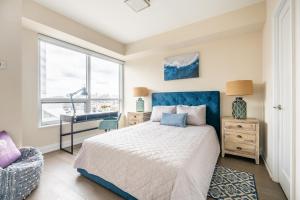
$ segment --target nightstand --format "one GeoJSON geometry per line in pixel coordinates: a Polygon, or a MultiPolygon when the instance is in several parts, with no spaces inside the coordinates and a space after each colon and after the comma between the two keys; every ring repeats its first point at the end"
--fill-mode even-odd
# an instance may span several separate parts
{"type": "Polygon", "coordinates": [[[130,125],[128,126],[133,125],[147,121],[149,121],[151,116],[151,112],[128,112],[127,117],[127,124],[130,125]]]}
{"type": "Polygon", "coordinates": [[[259,120],[252,118],[245,119],[239,120],[241,119],[235,119],[231,117],[223,117],[222,120],[222,158],[226,154],[230,154],[250,158],[255,159],[257,165],[259,163],[259,120]]]}

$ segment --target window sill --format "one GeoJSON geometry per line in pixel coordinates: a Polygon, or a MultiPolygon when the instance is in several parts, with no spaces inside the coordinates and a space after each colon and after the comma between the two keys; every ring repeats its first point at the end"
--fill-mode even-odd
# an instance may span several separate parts
{"type": "MultiPolygon", "coordinates": [[[[39,129],[50,128],[55,128],[60,126],[60,124],[51,124],[47,125],[39,125],[38,127],[39,129]]],[[[61,125],[65,125],[69,123],[64,123],[61,125]]]]}

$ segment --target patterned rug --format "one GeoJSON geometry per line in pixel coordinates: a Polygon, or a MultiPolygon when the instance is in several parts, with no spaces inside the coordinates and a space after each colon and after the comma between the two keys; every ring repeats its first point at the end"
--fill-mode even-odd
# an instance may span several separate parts
{"type": "Polygon", "coordinates": [[[214,172],[208,194],[208,197],[219,200],[258,200],[258,195],[257,195],[255,179],[253,174],[239,171],[223,167],[217,165],[214,172]]]}

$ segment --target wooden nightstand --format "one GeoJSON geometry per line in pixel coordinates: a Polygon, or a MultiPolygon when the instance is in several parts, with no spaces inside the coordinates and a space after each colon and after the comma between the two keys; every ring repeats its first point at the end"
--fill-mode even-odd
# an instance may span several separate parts
{"type": "Polygon", "coordinates": [[[255,159],[257,165],[259,162],[259,120],[252,118],[242,120],[238,120],[231,117],[223,117],[222,120],[222,158],[226,154],[230,154],[240,156],[251,158],[255,159]]]}
{"type": "Polygon", "coordinates": [[[149,121],[151,116],[151,112],[128,112],[127,117],[127,124],[130,125],[128,126],[133,125],[147,121],[149,121]]]}

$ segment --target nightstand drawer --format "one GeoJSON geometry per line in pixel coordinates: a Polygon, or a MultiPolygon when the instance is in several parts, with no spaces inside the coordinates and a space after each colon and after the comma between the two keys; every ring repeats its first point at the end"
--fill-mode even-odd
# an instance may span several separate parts
{"type": "Polygon", "coordinates": [[[240,132],[237,131],[233,132],[226,130],[225,131],[225,142],[228,141],[230,141],[236,143],[247,143],[252,144],[252,145],[256,143],[256,136],[254,131],[252,134],[248,134],[240,132]]]}
{"type": "Polygon", "coordinates": [[[134,125],[144,122],[141,120],[131,120],[127,123],[130,125],[134,125]]]}
{"type": "Polygon", "coordinates": [[[225,122],[224,124],[224,128],[227,129],[242,130],[246,130],[255,131],[256,129],[256,124],[254,123],[244,123],[240,122],[242,123],[236,122],[225,122]]]}
{"type": "Polygon", "coordinates": [[[143,120],[143,113],[139,114],[138,112],[138,114],[134,113],[130,113],[129,115],[128,113],[128,119],[131,120],[143,120]]]}
{"type": "Polygon", "coordinates": [[[149,120],[150,120],[151,112],[128,112],[127,117],[127,124],[130,125],[134,125],[140,123],[145,122],[149,120]]]}
{"type": "Polygon", "coordinates": [[[235,143],[230,141],[229,143],[229,141],[225,141],[225,150],[233,152],[237,154],[244,154],[251,155],[255,155],[256,150],[256,146],[254,145],[243,144],[239,143],[235,143]]]}

